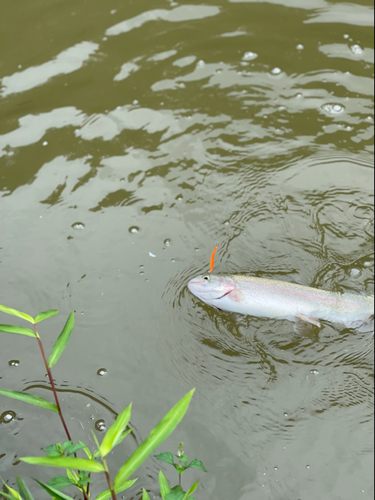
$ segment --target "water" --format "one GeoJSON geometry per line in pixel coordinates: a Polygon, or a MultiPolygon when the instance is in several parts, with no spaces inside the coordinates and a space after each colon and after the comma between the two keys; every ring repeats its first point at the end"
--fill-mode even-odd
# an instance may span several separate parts
{"type": "MultiPolygon", "coordinates": [[[[321,0],[224,1],[200,3],[132,1],[86,2],[3,5],[0,26],[6,45],[0,64],[0,257],[2,281],[0,303],[33,314],[51,308],[60,308],[60,315],[39,325],[47,354],[71,310],[76,310],[76,326],[69,345],[53,371],[71,435],[92,444],[91,428],[101,437],[119,411],[133,401],[132,424],[134,431],[108,461],[113,474],[169,408],[193,386],[197,390],[185,419],[159,451],[177,451],[181,439],[188,457],[202,459],[210,473],[186,472],[182,485],[201,477],[197,500],[367,499],[373,498],[373,338],[365,333],[325,323],[320,333],[304,337],[295,336],[293,323],[219,313],[196,300],[185,287],[189,279],[208,270],[211,251],[218,244],[215,273],[233,272],[297,282],[330,290],[373,293],[373,9],[368,0],[345,3],[321,0]]],[[[64,438],[58,418],[39,408],[1,397],[0,476],[13,487],[16,475],[48,481],[53,473],[21,463],[19,457],[40,454],[40,448],[64,438]]],[[[1,387],[52,398],[36,345],[31,338],[3,334],[0,355],[1,387]]],[[[143,485],[156,495],[160,463],[150,458],[137,473],[139,480],[124,497],[137,500],[143,485]]],[[[28,478],[27,483],[38,498],[46,498],[28,478]]],[[[92,494],[107,487],[101,478],[92,494]]],[[[167,478],[176,483],[175,474],[166,468],[167,478]]]]}

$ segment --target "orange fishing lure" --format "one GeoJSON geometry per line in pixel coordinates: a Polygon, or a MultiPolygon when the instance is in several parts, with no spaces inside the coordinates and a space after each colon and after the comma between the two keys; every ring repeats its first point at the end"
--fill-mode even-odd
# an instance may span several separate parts
{"type": "Polygon", "coordinates": [[[210,265],[210,270],[207,272],[211,273],[214,267],[214,262],[215,254],[218,248],[217,246],[216,246],[213,251],[211,256],[210,265]]]}

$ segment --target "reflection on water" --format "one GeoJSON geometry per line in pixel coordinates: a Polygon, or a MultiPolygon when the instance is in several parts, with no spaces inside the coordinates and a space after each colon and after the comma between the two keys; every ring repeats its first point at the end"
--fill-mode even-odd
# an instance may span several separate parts
{"type": "MultiPolygon", "coordinates": [[[[321,0],[223,1],[199,5],[170,2],[114,2],[110,5],[98,2],[54,5],[24,6],[21,13],[4,7],[2,29],[8,47],[0,64],[0,211],[2,289],[0,302],[32,313],[58,306],[64,315],[75,308],[77,324],[71,343],[55,370],[56,380],[64,380],[64,404],[75,433],[103,429],[116,412],[132,401],[138,442],[188,389],[197,388],[189,414],[164,449],[174,450],[182,438],[188,455],[201,457],[211,473],[202,478],[196,498],[232,500],[303,498],[329,500],[373,497],[372,454],[373,335],[324,323],[323,328],[303,337],[295,334],[292,323],[221,313],[199,302],[185,287],[191,278],[208,270],[210,252],[218,244],[215,273],[235,273],[290,281],[341,292],[373,293],[373,32],[373,8],[366,0],[351,4],[321,0]],[[95,405],[95,417],[85,402],[95,405]]],[[[1,398],[0,414],[6,435],[0,459],[1,476],[13,486],[15,475],[34,475],[18,458],[51,443],[41,442],[37,429],[45,415],[1,398]]],[[[1,358],[3,388],[46,391],[40,376],[38,353],[10,335],[3,338],[1,358]]],[[[131,493],[136,499],[143,484],[156,494],[158,465],[151,460],[139,471],[140,483],[131,493]]],[[[54,319],[41,330],[47,347],[58,333],[62,319],[54,319]]],[[[60,429],[50,419],[43,438],[53,441],[60,429]]],[[[111,456],[113,470],[118,469],[131,449],[111,456]]]]}

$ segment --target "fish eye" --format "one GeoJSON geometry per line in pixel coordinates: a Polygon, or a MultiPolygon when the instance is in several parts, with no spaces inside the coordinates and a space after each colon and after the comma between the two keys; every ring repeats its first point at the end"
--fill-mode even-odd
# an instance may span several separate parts
{"type": "Polygon", "coordinates": [[[209,281],[210,279],[211,278],[207,275],[206,275],[202,278],[206,281],[209,281]]]}

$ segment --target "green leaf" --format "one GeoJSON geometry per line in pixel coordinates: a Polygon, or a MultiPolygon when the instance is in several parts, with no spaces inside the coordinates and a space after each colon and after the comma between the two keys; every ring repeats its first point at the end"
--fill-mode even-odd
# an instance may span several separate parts
{"type": "Polygon", "coordinates": [[[12,500],[16,499],[17,500],[22,500],[22,499],[18,492],[9,486],[2,480],[2,481],[4,485],[8,490],[11,494],[12,496],[5,494],[7,493],[0,492],[0,494],[1,494],[12,500]]]}
{"type": "Polygon", "coordinates": [[[71,455],[75,453],[79,450],[85,447],[85,444],[81,443],[76,444],[72,443],[71,443],[69,447],[67,447],[66,452],[67,456],[71,455]]]}
{"type": "Polygon", "coordinates": [[[163,461],[169,464],[174,465],[174,461],[173,454],[170,452],[162,452],[162,453],[158,455],[154,455],[155,458],[159,460],[163,461]]]}
{"type": "Polygon", "coordinates": [[[76,484],[78,475],[77,473],[74,474],[71,470],[67,468],[66,471],[68,478],[72,480],[71,481],[75,484],[76,484]]]}
{"type": "Polygon", "coordinates": [[[14,391],[10,390],[0,389],[0,394],[4,395],[8,397],[20,400],[25,402],[31,404],[51,410],[58,413],[58,409],[56,405],[40,397],[32,395],[22,392],[14,391]]]}
{"type": "Polygon", "coordinates": [[[166,497],[165,500],[183,500],[185,495],[185,493],[180,486],[175,486],[171,491],[166,497]]]}
{"type": "Polygon", "coordinates": [[[16,476],[16,480],[20,495],[22,496],[24,500],[34,500],[34,499],[26,484],[25,483],[20,477],[16,476]]]}
{"type": "Polygon", "coordinates": [[[159,479],[160,494],[161,494],[163,500],[165,500],[167,495],[167,494],[171,492],[171,489],[167,480],[165,476],[161,470],[159,473],[158,479],[159,479]]]}
{"type": "Polygon", "coordinates": [[[195,459],[190,462],[190,464],[186,467],[189,468],[194,468],[199,469],[205,472],[208,472],[204,466],[202,462],[202,461],[195,459]]]}
{"type": "Polygon", "coordinates": [[[103,465],[97,462],[90,460],[79,458],[62,456],[62,457],[44,457],[24,457],[19,459],[22,461],[31,464],[53,467],[62,468],[67,468],[87,471],[90,472],[100,472],[104,471],[103,465]]]}
{"type": "Polygon", "coordinates": [[[34,319],[35,323],[37,323],[49,318],[53,317],[57,315],[59,311],[55,309],[54,309],[39,313],[34,319]]]}
{"type": "Polygon", "coordinates": [[[183,500],[187,500],[194,491],[196,490],[199,483],[199,480],[197,480],[189,489],[187,493],[185,495],[183,500]]]}
{"type": "Polygon", "coordinates": [[[121,412],[117,417],[115,421],[111,426],[106,433],[100,446],[100,454],[104,457],[118,444],[120,443],[125,436],[123,438],[122,436],[130,420],[131,416],[131,409],[132,405],[131,404],[121,412]]]}
{"type": "Polygon", "coordinates": [[[28,328],[10,325],[1,324],[0,327],[0,331],[2,331],[8,333],[24,335],[31,337],[36,337],[36,336],[35,332],[28,328]]]}
{"type": "Polygon", "coordinates": [[[88,445],[85,445],[82,441],[78,441],[80,442],[78,443],[82,445],[82,448],[86,455],[90,460],[93,459],[93,456],[91,452],[87,446],[88,445]]]}
{"type": "MultiPolygon", "coordinates": [[[[137,480],[138,479],[134,479],[134,480],[125,481],[123,484],[116,488],[115,489],[115,493],[117,494],[131,487],[137,480]]],[[[112,497],[110,490],[108,489],[99,494],[100,495],[96,497],[96,500],[106,500],[112,497]]]]}
{"type": "Polygon", "coordinates": [[[50,486],[47,484],[41,482],[36,479],[33,480],[35,481],[52,496],[54,500],[56,499],[59,500],[74,500],[73,498],[61,492],[55,488],[50,486]]]}
{"type": "Polygon", "coordinates": [[[148,493],[143,487],[143,491],[142,500],[150,500],[150,498],[148,493]]]}
{"type": "Polygon", "coordinates": [[[131,456],[120,469],[116,476],[114,484],[117,485],[122,483],[131,476],[144,461],[153,451],[162,442],[170,435],[182,419],[186,412],[192,397],[195,390],[194,388],[182,398],[164,417],[150,433],[146,439],[131,456]]]}
{"type": "Polygon", "coordinates": [[[72,331],[74,327],[74,311],[72,311],[68,318],[68,319],[61,333],[57,339],[53,348],[50,355],[48,365],[50,368],[53,367],[60,357],[62,353],[67,345],[72,331]]]}
{"type": "Polygon", "coordinates": [[[47,456],[50,457],[58,457],[62,455],[63,453],[60,444],[52,444],[47,447],[41,449],[47,452],[47,456]]]}
{"type": "Polygon", "coordinates": [[[69,486],[77,484],[69,478],[65,476],[57,476],[47,482],[47,485],[60,491],[61,490],[69,486]]]}
{"type": "Polygon", "coordinates": [[[15,309],[9,308],[5,306],[0,305],[0,311],[4,312],[4,313],[18,317],[30,322],[30,323],[34,324],[35,323],[33,318],[27,314],[19,311],[15,309]]]}
{"type": "Polygon", "coordinates": [[[179,466],[178,464],[174,464],[174,466],[178,473],[181,474],[188,468],[184,466],[179,466]]]}
{"type": "Polygon", "coordinates": [[[2,492],[0,492],[1,495],[3,496],[7,499],[11,500],[15,500],[15,499],[17,500],[21,498],[21,497],[18,496],[18,497],[12,495],[12,496],[6,493],[2,492]]]}
{"type": "Polygon", "coordinates": [[[176,455],[177,458],[182,462],[183,462],[183,463],[186,468],[188,464],[188,460],[186,455],[182,455],[180,456],[176,455]]]}

